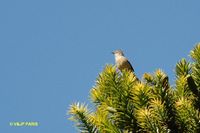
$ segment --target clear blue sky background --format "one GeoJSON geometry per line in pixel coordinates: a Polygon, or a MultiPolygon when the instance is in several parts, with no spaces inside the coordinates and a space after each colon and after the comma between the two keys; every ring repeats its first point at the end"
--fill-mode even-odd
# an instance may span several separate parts
{"type": "Polygon", "coordinates": [[[200,41],[200,1],[196,0],[191,1],[185,0],[169,0],[165,1],[157,0],[128,0],[126,1],[112,0],[16,0],[0,0],[0,106],[0,133],[76,133],[73,123],[66,118],[70,117],[66,115],[67,110],[70,104],[76,101],[89,103],[89,94],[90,88],[94,85],[96,77],[106,64],[114,64],[114,58],[110,51],[117,49],[122,49],[134,67],[137,75],[141,78],[144,72],[152,72],[161,67],[170,77],[171,84],[174,80],[174,68],[177,61],[184,57],[188,58],[189,52],[196,43],[200,41]],[[14,121],[36,121],[41,124],[37,127],[10,127],[8,123],[14,121]]]}

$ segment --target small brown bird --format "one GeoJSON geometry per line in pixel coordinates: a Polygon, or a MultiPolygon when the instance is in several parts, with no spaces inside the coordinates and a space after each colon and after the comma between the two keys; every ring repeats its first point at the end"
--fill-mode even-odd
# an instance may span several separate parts
{"type": "Polygon", "coordinates": [[[115,57],[115,61],[117,68],[121,71],[125,69],[129,71],[134,72],[134,70],[132,66],[128,60],[124,55],[123,51],[121,50],[117,50],[112,52],[113,53],[115,57]]]}

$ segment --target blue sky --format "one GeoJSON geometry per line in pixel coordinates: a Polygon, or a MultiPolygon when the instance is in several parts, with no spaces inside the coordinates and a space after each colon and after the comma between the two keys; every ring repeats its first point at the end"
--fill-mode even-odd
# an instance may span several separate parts
{"type": "Polygon", "coordinates": [[[0,2],[0,59],[1,63],[0,68],[0,103],[1,107],[0,112],[0,132],[9,133],[20,133],[24,132],[31,133],[77,133],[73,123],[66,118],[70,117],[66,115],[67,110],[70,104],[77,101],[89,103],[89,93],[90,89],[94,84],[96,78],[106,64],[114,64],[114,58],[110,51],[122,48],[132,64],[139,78],[146,72],[152,72],[159,68],[163,69],[169,76],[172,84],[174,80],[174,68],[177,61],[184,57],[188,58],[189,52],[200,39],[200,15],[200,1],[195,0],[191,1],[185,0],[170,0],[166,1],[156,0],[147,1],[141,0],[129,0],[125,1],[111,0],[59,0],[55,1],[49,0],[6,0],[0,2]],[[10,127],[8,123],[14,121],[37,121],[40,125],[37,127],[10,127]]]}

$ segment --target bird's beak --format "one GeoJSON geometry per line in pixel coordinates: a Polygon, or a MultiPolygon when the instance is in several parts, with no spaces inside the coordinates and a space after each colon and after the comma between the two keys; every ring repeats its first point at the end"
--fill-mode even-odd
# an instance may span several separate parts
{"type": "Polygon", "coordinates": [[[115,54],[114,50],[112,53],[113,54],[115,54]]]}

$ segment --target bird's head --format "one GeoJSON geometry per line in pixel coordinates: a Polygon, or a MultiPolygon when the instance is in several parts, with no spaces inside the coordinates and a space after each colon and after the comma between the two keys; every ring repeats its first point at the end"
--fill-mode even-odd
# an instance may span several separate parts
{"type": "Polygon", "coordinates": [[[122,50],[116,50],[111,53],[114,54],[116,56],[124,56],[124,54],[122,50]]]}

